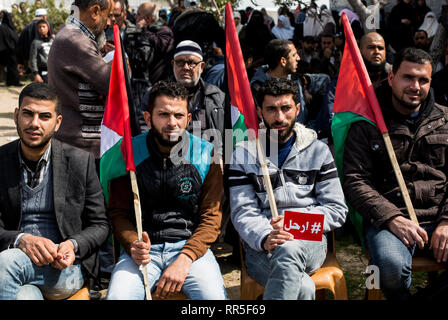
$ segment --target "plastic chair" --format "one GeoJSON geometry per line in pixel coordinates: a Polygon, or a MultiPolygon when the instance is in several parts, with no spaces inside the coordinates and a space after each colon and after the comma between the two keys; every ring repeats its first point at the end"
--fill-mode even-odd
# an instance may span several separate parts
{"type": "MultiPolygon", "coordinates": [[[[325,290],[331,291],[335,300],[347,300],[348,298],[346,286],[346,282],[343,271],[338,262],[336,257],[334,244],[335,240],[334,232],[331,232],[331,236],[327,238],[328,242],[327,256],[321,268],[314,273],[311,277],[315,283],[316,289],[316,299],[321,300],[325,300],[325,290]]],[[[241,274],[240,297],[241,300],[258,300],[262,299],[264,291],[264,287],[251,277],[247,272],[244,256],[244,251],[241,245],[241,241],[239,241],[240,249],[241,274]]]]}
{"type": "MultiPolygon", "coordinates": [[[[437,275],[437,271],[447,269],[447,265],[443,263],[438,263],[434,258],[418,256],[417,257],[413,257],[412,262],[412,272],[428,272],[428,280],[430,283],[433,277],[437,275]]],[[[380,289],[370,289],[366,288],[365,297],[366,300],[383,300],[384,296],[380,289]]],[[[369,258],[367,250],[366,252],[369,258]]]]}

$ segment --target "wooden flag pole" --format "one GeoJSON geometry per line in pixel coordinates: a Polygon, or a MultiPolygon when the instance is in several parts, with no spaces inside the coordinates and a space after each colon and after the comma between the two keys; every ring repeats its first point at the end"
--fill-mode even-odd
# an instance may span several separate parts
{"type": "MultiPolygon", "coordinates": [[[[135,172],[131,170],[130,172],[131,184],[134,197],[134,207],[136,222],[138,237],[139,241],[142,242],[142,225],[141,210],[139,194],[136,176],[135,172]]],[[[142,272],[144,280],[144,284],[146,296],[146,300],[152,300],[152,298],[148,282],[147,265],[142,265],[142,272]]]]}
{"type": "Polygon", "coordinates": [[[272,186],[267,166],[267,162],[265,154],[263,149],[259,140],[259,138],[256,138],[256,144],[258,156],[259,158],[266,190],[267,191],[272,217],[275,218],[278,216],[278,212],[275,200],[272,186]]]}
{"type": "Polygon", "coordinates": [[[385,142],[386,148],[395,174],[404,200],[406,205],[407,210],[412,221],[418,225],[419,225],[412,203],[409,194],[403,177],[394,151],[388,132],[383,134],[383,138],[385,142]]]}

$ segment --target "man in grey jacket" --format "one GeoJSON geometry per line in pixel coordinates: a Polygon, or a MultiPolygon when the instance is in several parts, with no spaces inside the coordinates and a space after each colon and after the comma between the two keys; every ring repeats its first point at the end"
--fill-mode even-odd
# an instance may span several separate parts
{"type": "Polygon", "coordinates": [[[267,140],[271,142],[270,154],[267,158],[269,172],[279,216],[273,219],[258,157],[252,142],[237,145],[234,153],[229,175],[231,218],[243,244],[248,272],[256,281],[265,286],[264,299],[315,299],[315,285],[309,275],[319,269],[325,259],[327,245],[325,233],[342,226],[346,219],[347,208],[334,160],[327,145],[317,139],[317,134],[295,121],[300,109],[297,84],[289,80],[277,78],[266,81],[259,89],[257,99],[259,103],[257,110],[263,121],[266,128],[267,140]],[[295,240],[291,234],[283,230],[284,214],[285,210],[307,213],[324,214],[323,236],[321,241],[295,240]],[[278,145],[278,152],[274,154],[272,145],[278,145]]]}

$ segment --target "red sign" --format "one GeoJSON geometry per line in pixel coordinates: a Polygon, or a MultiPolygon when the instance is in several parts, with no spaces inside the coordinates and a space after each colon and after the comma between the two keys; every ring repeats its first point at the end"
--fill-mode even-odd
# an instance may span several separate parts
{"type": "Polygon", "coordinates": [[[295,240],[296,239],[315,241],[322,241],[324,218],[324,214],[316,214],[304,213],[289,211],[285,211],[284,216],[284,224],[283,229],[293,235],[295,240]]]}

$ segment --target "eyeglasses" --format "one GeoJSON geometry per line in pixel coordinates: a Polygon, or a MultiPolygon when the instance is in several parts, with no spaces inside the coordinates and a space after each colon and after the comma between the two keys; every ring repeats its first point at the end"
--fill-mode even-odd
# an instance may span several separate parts
{"type": "Polygon", "coordinates": [[[191,60],[182,60],[178,59],[180,60],[174,60],[175,65],[180,68],[187,64],[187,65],[189,69],[192,69],[197,68],[195,67],[203,61],[198,61],[198,62],[191,60]]]}

